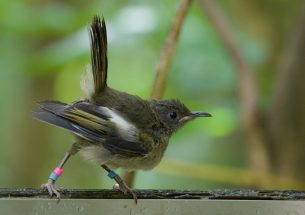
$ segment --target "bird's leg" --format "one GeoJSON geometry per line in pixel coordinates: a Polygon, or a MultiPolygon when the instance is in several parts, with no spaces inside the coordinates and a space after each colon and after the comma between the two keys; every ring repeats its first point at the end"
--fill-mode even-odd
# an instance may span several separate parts
{"type": "Polygon", "coordinates": [[[76,144],[73,144],[71,148],[67,151],[64,157],[59,164],[50,175],[48,180],[47,183],[41,185],[41,188],[44,189],[48,190],[50,196],[54,195],[52,194],[56,195],[57,198],[60,199],[60,194],[56,187],[55,188],[55,183],[58,178],[62,173],[63,171],[62,169],[66,162],[67,162],[71,155],[73,155],[77,153],[79,149],[76,144]]]}
{"type": "Polygon", "coordinates": [[[55,183],[57,179],[62,173],[62,168],[67,161],[70,157],[71,155],[68,150],[65,155],[61,162],[60,163],[54,170],[50,175],[48,179],[47,183],[41,185],[42,190],[43,189],[47,189],[49,193],[49,194],[51,197],[54,193],[59,200],[60,198],[60,194],[56,187],[55,188],[55,183]]]}
{"type": "Polygon", "coordinates": [[[132,189],[128,187],[128,186],[118,174],[117,174],[107,166],[105,165],[101,165],[101,167],[105,169],[108,173],[108,177],[110,177],[110,178],[115,180],[118,183],[115,186],[117,185],[117,188],[123,192],[125,195],[127,192],[130,193],[132,195],[135,202],[137,205],[137,197],[133,190],[132,189]]]}

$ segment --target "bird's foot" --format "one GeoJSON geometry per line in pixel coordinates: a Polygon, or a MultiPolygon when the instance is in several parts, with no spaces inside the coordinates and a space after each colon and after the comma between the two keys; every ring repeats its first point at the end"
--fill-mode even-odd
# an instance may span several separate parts
{"type": "Polygon", "coordinates": [[[117,182],[114,186],[113,188],[116,190],[120,190],[121,191],[125,194],[130,193],[132,196],[135,202],[136,205],[137,203],[137,196],[134,191],[130,188],[128,186],[122,179],[121,181],[117,182]]]}
{"type": "Polygon", "coordinates": [[[47,190],[48,191],[50,196],[52,197],[54,194],[59,200],[61,196],[58,190],[55,186],[55,182],[52,180],[50,179],[49,178],[47,183],[41,185],[41,189],[47,190]]]}

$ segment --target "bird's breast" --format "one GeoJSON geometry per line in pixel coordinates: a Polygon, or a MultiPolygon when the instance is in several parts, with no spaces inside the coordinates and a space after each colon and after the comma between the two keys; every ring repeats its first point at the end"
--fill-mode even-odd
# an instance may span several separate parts
{"type": "Polygon", "coordinates": [[[131,157],[125,157],[118,155],[114,155],[110,162],[109,161],[109,165],[116,167],[120,167],[131,171],[136,170],[149,170],[153,168],[158,165],[162,158],[167,147],[168,143],[168,141],[165,142],[161,141],[163,142],[156,143],[150,152],[143,156],[131,157]]]}

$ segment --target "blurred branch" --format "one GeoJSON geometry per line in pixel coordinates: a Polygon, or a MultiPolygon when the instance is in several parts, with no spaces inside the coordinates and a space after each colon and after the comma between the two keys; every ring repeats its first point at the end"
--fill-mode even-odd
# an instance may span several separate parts
{"type": "Polygon", "coordinates": [[[156,73],[154,82],[150,97],[153,99],[160,99],[163,95],[165,90],[167,75],[168,75],[172,60],[175,49],[181,29],[182,26],[188,10],[192,2],[192,0],[181,0],[175,15],[172,21],[172,23],[171,27],[164,44],[156,69],[156,73]]]}
{"type": "Polygon", "coordinates": [[[294,25],[290,35],[289,41],[281,59],[279,69],[277,82],[275,86],[274,97],[269,110],[268,119],[268,125],[271,133],[275,159],[275,167],[280,167],[276,170],[284,175],[290,175],[300,179],[305,179],[304,165],[305,159],[305,134],[304,130],[305,126],[305,99],[304,94],[305,90],[305,86],[304,82],[305,78],[305,24],[305,1],[300,6],[300,15],[297,15],[294,21],[294,25]]]}
{"type": "Polygon", "coordinates": [[[304,189],[305,185],[304,181],[294,179],[290,177],[283,177],[276,175],[269,174],[265,175],[257,174],[257,172],[252,170],[229,167],[218,165],[213,165],[201,163],[189,163],[185,161],[163,160],[161,164],[155,169],[158,171],[163,172],[167,174],[185,177],[189,177],[194,179],[203,180],[208,180],[210,181],[229,184],[237,186],[248,187],[253,187],[258,185],[256,184],[269,184],[268,189],[304,189]]]}
{"type": "Polygon", "coordinates": [[[245,131],[251,159],[252,167],[261,173],[267,173],[270,168],[270,162],[267,153],[265,135],[262,129],[258,107],[258,92],[255,79],[254,74],[250,66],[246,62],[236,45],[234,35],[230,24],[222,9],[218,6],[216,1],[212,0],[198,0],[203,11],[210,20],[229,54],[236,68],[236,72],[238,73],[239,81],[239,91],[242,115],[241,117],[243,126],[245,131]]]}
{"type": "MultiPolygon", "coordinates": [[[[193,0],[181,0],[179,5],[173,18],[171,26],[161,52],[160,57],[157,64],[155,78],[152,90],[150,95],[151,99],[160,99],[163,95],[165,90],[167,75],[168,75],[171,64],[175,49],[182,26],[188,10],[193,0]]],[[[128,186],[132,186],[134,181],[135,176],[135,172],[125,172],[124,176],[124,180],[128,186]]]]}
{"type": "Polygon", "coordinates": [[[123,177],[124,181],[129,187],[133,187],[134,185],[135,178],[136,174],[135,173],[137,172],[133,171],[124,171],[124,175],[123,177]]]}

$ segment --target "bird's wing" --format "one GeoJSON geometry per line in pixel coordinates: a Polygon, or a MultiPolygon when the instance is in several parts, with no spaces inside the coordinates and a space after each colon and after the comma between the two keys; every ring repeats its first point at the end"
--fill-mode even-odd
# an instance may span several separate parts
{"type": "Polygon", "coordinates": [[[101,144],[112,153],[127,156],[138,156],[147,154],[147,150],[139,139],[139,130],[118,113],[106,107],[93,105],[87,102],[81,101],[70,105],[58,102],[46,101],[40,103],[40,108],[33,111],[33,117],[68,130],[85,139],[96,144],[101,144]]]}

